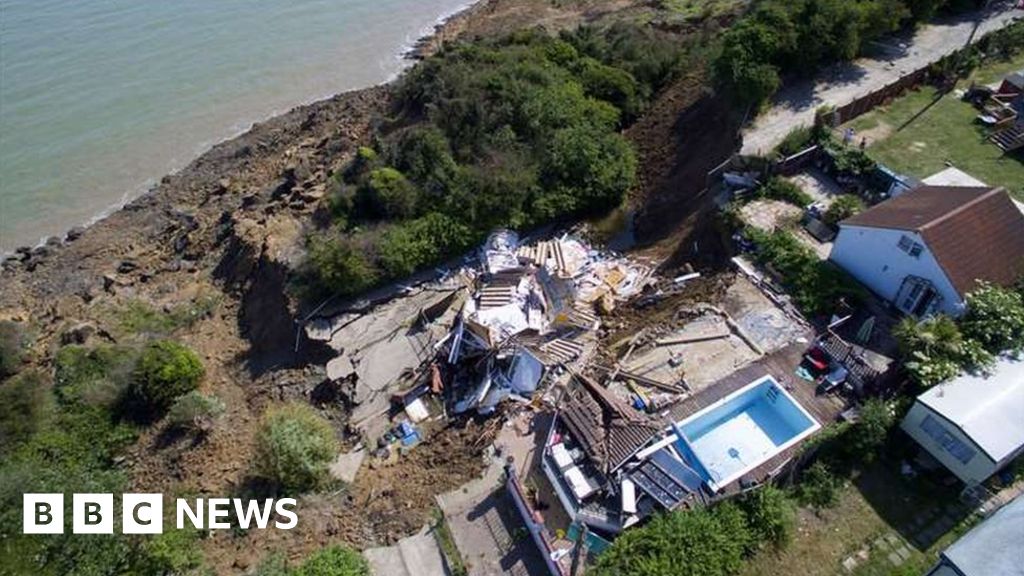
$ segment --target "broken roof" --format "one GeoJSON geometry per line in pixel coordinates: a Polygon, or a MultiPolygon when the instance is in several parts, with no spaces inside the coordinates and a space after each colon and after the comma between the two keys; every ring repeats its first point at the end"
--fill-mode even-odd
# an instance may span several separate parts
{"type": "Polygon", "coordinates": [[[609,391],[587,377],[576,375],[577,385],[569,388],[560,410],[561,418],[589,458],[606,474],[614,470],[651,439],[659,428],[625,404],[609,391]]]}
{"type": "Polygon", "coordinates": [[[900,196],[881,203],[842,222],[840,226],[854,226],[903,230],[919,233],[957,291],[963,295],[973,289],[978,279],[1005,285],[1013,282],[1024,270],[1024,216],[1003,188],[952,186],[922,186],[900,196]]]}

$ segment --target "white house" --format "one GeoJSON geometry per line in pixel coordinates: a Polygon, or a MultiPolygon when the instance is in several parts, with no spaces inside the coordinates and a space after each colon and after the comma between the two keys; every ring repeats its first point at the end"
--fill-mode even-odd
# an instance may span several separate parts
{"type": "Polygon", "coordinates": [[[955,316],[962,314],[965,295],[981,280],[1006,285],[1012,284],[1024,271],[1024,215],[1004,189],[972,186],[938,186],[924,185],[875,206],[842,222],[830,255],[831,260],[847,271],[879,296],[906,313],[921,316],[940,311],[955,316]]]}
{"type": "Polygon", "coordinates": [[[1004,506],[972,529],[941,553],[939,561],[925,576],[969,576],[1024,575],[1024,548],[1020,547],[1024,539],[1024,497],[1018,496],[1015,500],[1004,506]]]}
{"type": "Polygon", "coordinates": [[[969,487],[981,483],[1024,452],[1024,360],[1001,356],[989,375],[964,374],[950,381],[935,386],[919,396],[901,423],[901,428],[919,444],[969,487]]]}

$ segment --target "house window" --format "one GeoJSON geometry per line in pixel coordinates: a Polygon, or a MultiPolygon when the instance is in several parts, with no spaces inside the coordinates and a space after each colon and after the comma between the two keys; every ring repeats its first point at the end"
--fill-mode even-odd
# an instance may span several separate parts
{"type": "Polygon", "coordinates": [[[899,248],[911,256],[917,258],[923,251],[923,245],[917,242],[914,242],[912,238],[906,235],[902,235],[898,243],[898,248],[899,248]]]}
{"type": "Polygon", "coordinates": [[[930,415],[926,415],[920,425],[921,429],[940,445],[943,449],[963,464],[967,464],[975,455],[975,450],[967,444],[954,436],[936,419],[930,415]]]}

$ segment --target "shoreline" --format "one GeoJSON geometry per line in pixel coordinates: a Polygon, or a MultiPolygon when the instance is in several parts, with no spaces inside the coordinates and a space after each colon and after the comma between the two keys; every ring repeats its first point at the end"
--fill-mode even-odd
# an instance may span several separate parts
{"type": "Polygon", "coordinates": [[[466,24],[471,17],[491,4],[496,0],[468,0],[463,5],[423,26],[416,40],[403,43],[392,56],[401,63],[401,68],[381,82],[338,92],[313,96],[282,110],[276,110],[267,116],[249,123],[247,127],[241,128],[230,135],[212,142],[203,142],[196,145],[196,152],[180,167],[146,179],[143,189],[123,191],[118,201],[98,210],[84,222],[66,226],[62,232],[41,235],[36,243],[17,245],[10,249],[0,250],[0,266],[12,259],[22,261],[43,249],[60,247],[76,240],[88,230],[126,208],[133,203],[150,195],[169,178],[179,176],[216,148],[246,136],[259,126],[290,114],[299,109],[316,105],[347,95],[388,86],[400,79],[409,69],[441,48],[444,43],[456,39],[466,28],[466,24]]]}

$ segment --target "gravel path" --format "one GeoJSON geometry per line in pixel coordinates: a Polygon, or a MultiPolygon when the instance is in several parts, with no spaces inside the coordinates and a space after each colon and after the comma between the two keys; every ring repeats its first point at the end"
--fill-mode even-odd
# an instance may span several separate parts
{"type": "MultiPolygon", "coordinates": [[[[795,127],[812,124],[816,109],[825,104],[841,106],[895,81],[901,77],[940,59],[963,46],[970,36],[977,21],[972,18],[942,21],[919,29],[909,38],[895,38],[886,43],[875,43],[872,47],[878,55],[831,66],[816,78],[785,86],[774,98],[772,108],[761,115],[743,131],[742,155],[764,154],[772,150],[795,127]]],[[[1024,17],[1024,10],[1013,8],[1014,2],[1005,1],[997,2],[986,12],[975,36],[974,40],[989,32],[1006,26],[1015,19],[1024,17]]]]}

